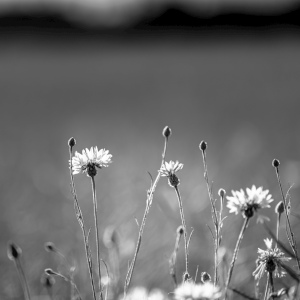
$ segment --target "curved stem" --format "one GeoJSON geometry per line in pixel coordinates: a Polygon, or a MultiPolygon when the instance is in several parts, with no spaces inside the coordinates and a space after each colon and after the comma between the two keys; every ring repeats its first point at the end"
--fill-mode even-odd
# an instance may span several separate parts
{"type": "Polygon", "coordinates": [[[245,219],[239,235],[234,251],[232,259],[228,273],[227,279],[225,287],[225,300],[226,300],[228,287],[232,276],[233,270],[237,256],[242,238],[249,222],[249,218],[247,216],[245,219]]]}
{"type": "Polygon", "coordinates": [[[186,271],[185,269],[186,274],[190,274],[188,272],[188,248],[187,233],[185,220],[183,210],[182,202],[180,194],[177,186],[174,187],[175,189],[178,200],[179,207],[182,224],[184,231],[184,235],[185,253],[185,263],[186,271]]]}
{"type": "Polygon", "coordinates": [[[99,278],[99,283],[100,299],[103,299],[102,289],[101,276],[101,268],[100,249],[99,235],[98,226],[97,205],[96,190],[94,176],[91,177],[93,195],[93,199],[94,215],[95,226],[96,238],[97,254],[97,258],[99,278]]]}
{"type": "Polygon", "coordinates": [[[20,280],[22,284],[23,289],[25,298],[26,300],[30,300],[31,299],[30,294],[29,288],[24,271],[23,270],[21,263],[19,259],[16,259],[15,261],[17,270],[19,274],[20,280]]]}

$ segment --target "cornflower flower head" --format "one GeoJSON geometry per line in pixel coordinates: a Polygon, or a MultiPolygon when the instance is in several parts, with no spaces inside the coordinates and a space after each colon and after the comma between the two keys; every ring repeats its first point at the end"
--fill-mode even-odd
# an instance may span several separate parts
{"type": "Polygon", "coordinates": [[[177,161],[175,162],[171,160],[168,164],[168,162],[164,162],[164,164],[162,164],[161,168],[159,171],[162,177],[163,176],[168,177],[168,181],[170,186],[172,187],[176,187],[179,185],[180,181],[175,173],[183,168],[183,164],[182,164],[177,161]]]}
{"type": "Polygon", "coordinates": [[[202,284],[196,284],[192,282],[185,282],[176,288],[174,292],[176,300],[212,300],[221,297],[221,292],[219,287],[215,286],[210,282],[206,282],[202,284]]]}
{"type": "Polygon", "coordinates": [[[285,257],[283,252],[276,246],[272,249],[272,239],[264,239],[265,244],[267,248],[266,250],[261,250],[263,249],[258,248],[258,253],[259,255],[257,261],[257,267],[255,271],[254,271],[252,275],[254,276],[256,280],[260,280],[265,272],[267,272],[274,273],[275,277],[281,277],[285,276],[286,273],[282,267],[282,263],[288,261],[292,258],[288,257],[285,257]]]}
{"type": "Polygon", "coordinates": [[[231,210],[228,212],[238,214],[239,211],[242,212],[243,216],[249,218],[253,216],[254,212],[261,208],[270,207],[270,203],[273,201],[272,196],[269,192],[269,190],[265,190],[264,191],[262,187],[256,188],[254,184],[251,189],[247,188],[245,193],[243,189],[239,191],[232,191],[232,196],[227,196],[227,207],[231,210]]]}
{"type": "Polygon", "coordinates": [[[110,153],[109,155],[109,150],[102,149],[98,150],[97,146],[95,147],[91,147],[90,150],[87,148],[82,150],[82,154],[78,153],[76,150],[75,154],[76,155],[72,157],[72,171],[73,175],[81,173],[87,173],[88,177],[92,177],[96,176],[97,172],[97,168],[101,169],[103,167],[108,167],[111,162],[112,155],[110,153]]]}

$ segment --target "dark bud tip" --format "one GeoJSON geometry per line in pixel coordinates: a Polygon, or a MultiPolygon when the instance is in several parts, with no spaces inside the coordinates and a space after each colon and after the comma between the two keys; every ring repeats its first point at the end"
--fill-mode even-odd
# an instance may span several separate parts
{"type": "Polygon", "coordinates": [[[182,235],[184,232],[183,226],[181,224],[177,229],[177,233],[178,235],[182,235]]]}
{"type": "Polygon", "coordinates": [[[165,138],[169,138],[170,137],[172,133],[171,129],[167,126],[163,129],[162,133],[165,138]]]}
{"type": "Polygon", "coordinates": [[[207,143],[205,141],[201,141],[199,145],[200,150],[202,150],[204,152],[207,148],[207,143]]]}
{"type": "Polygon", "coordinates": [[[70,148],[74,147],[76,143],[76,142],[75,138],[72,137],[68,140],[68,144],[70,148]]]}
{"type": "Polygon", "coordinates": [[[8,258],[13,261],[17,260],[21,256],[22,252],[21,248],[14,243],[13,242],[9,242],[7,252],[8,258]]]}
{"type": "Polygon", "coordinates": [[[220,190],[219,188],[218,195],[223,198],[224,198],[226,193],[226,191],[225,190],[221,188],[220,190]]]}
{"type": "Polygon", "coordinates": [[[45,250],[48,252],[57,252],[57,250],[54,244],[55,243],[50,242],[46,242],[48,243],[45,243],[45,250]]]}
{"type": "Polygon", "coordinates": [[[280,163],[281,162],[277,159],[274,159],[272,162],[273,167],[277,168],[278,166],[279,168],[280,163]]]}
{"type": "Polygon", "coordinates": [[[202,283],[209,282],[211,281],[211,276],[206,272],[202,272],[201,275],[201,279],[202,283]]]}
{"type": "Polygon", "coordinates": [[[282,214],[284,211],[284,206],[283,201],[281,201],[276,205],[275,210],[275,212],[278,214],[282,214]]]}

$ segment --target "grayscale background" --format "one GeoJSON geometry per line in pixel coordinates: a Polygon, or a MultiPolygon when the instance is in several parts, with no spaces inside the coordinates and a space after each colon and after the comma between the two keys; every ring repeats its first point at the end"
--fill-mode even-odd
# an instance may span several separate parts
{"type": "MultiPolygon", "coordinates": [[[[77,266],[75,279],[84,299],[92,299],[81,232],[74,213],[68,165],[68,139],[73,135],[77,141],[75,151],[94,146],[108,149],[113,156],[113,164],[98,173],[96,179],[101,237],[108,226],[113,226],[118,234],[118,249],[120,256],[120,282],[114,291],[114,300],[122,293],[128,262],[132,258],[138,230],[135,218],[141,222],[150,181],[148,171],[155,177],[160,165],[163,144],[162,129],[167,125],[173,129],[166,160],[179,160],[185,167],[178,173],[185,215],[189,232],[194,228],[190,246],[190,272],[194,276],[198,264],[200,273],[206,271],[213,275],[213,243],[208,226],[212,228],[209,200],[203,175],[203,166],[199,144],[201,140],[207,141],[208,170],[216,199],[220,187],[228,192],[254,185],[269,189],[274,199],[271,208],[259,212],[269,217],[268,225],[274,232],[276,224],[275,206],[281,199],[272,160],[278,157],[284,192],[292,184],[292,226],[299,234],[300,158],[299,112],[300,90],[300,7],[296,1],[252,1],[248,0],[200,1],[74,1],[1,1],[0,5],[0,270],[0,299],[24,299],[14,264],[8,260],[6,251],[8,240],[17,243],[23,250],[22,261],[34,299],[49,299],[40,281],[44,269],[48,267],[64,272],[57,257],[44,251],[44,242],[52,241],[77,266]]],[[[173,287],[168,268],[168,260],[174,246],[177,227],[181,224],[176,195],[163,177],[158,185],[148,219],[131,286],[144,286],[149,290],[156,288],[172,293],[173,287]]],[[[263,239],[269,237],[263,226],[257,223],[254,216],[245,234],[231,284],[253,297],[255,284],[253,276],[258,247],[265,249],[263,239]]],[[[95,259],[91,182],[86,175],[75,175],[76,188],[87,226],[92,228],[90,238],[95,259]]],[[[230,259],[243,220],[241,216],[231,215],[225,220],[222,245],[230,259]]],[[[68,299],[69,285],[58,277],[54,288],[57,299],[68,299]]],[[[179,279],[184,269],[184,250],[181,242],[177,268],[179,279]]],[[[288,278],[274,281],[278,289],[292,281],[288,278]]],[[[109,250],[101,243],[102,257],[109,262],[109,250]]],[[[284,223],[279,235],[286,242],[284,223]]]]}

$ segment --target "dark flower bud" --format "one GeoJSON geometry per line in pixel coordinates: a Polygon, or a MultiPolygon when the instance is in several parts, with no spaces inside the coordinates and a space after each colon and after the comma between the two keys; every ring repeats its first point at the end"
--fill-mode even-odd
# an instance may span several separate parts
{"type": "Polygon", "coordinates": [[[223,198],[224,198],[224,197],[226,193],[226,191],[225,190],[221,188],[220,190],[219,188],[218,195],[223,198]]]}
{"type": "Polygon", "coordinates": [[[43,286],[44,285],[47,288],[51,288],[55,283],[55,278],[53,276],[44,274],[41,278],[41,282],[43,286]]]}
{"type": "Polygon", "coordinates": [[[201,282],[203,283],[212,281],[211,280],[211,276],[206,272],[202,272],[201,275],[201,282]]]}
{"type": "Polygon", "coordinates": [[[170,174],[168,178],[168,182],[171,187],[175,187],[175,188],[179,185],[180,181],[178,177],[177,178],[176,174],[170,174]]]}
{"type": "Polygon", "coordinates": [[[183,226],[181,224],[177,229],[177,233],[178,235],[182,235],[184,232],[183,226]]]}
{"type": "Polygon", "coordinates": [[[280,163],[281,162],[277,159],[274,159],[272,162],[273,167],[277,168],[278,166],[279,168],[280,163]]]}
{"type": "Polygon", "coordinates": [[[183,275],[183,282],[186,282],[190,280],[191,278],[191,277],[188,272],[185,272],[183,275]]]}
{"type": "Polygon", "coordinates": [[[167,126],[163,129],[162,135],[163,134],[164,137],[169,138],[170,137],[172,132],[170,128],[167,126]]]}
{"type": "Polygon", "coordinates": [[[22,252],[21,248],[19,246],[12,242],[9,242],[7,250],[7,254],[9,259],[13,261],[17,260],[21,256],[22,252]]]}
{"type": "Polygon", "coordinates": [[[201,141],[199,145],[200,150],[202,150],[204,152],[207,148],[207,143],[205,141],[201,141]]]}
{"type": "Polygon", "coordinates": [[[45,243],[45,250],[48,252],[57,252],[57,248],[55,247],[54,243],[50,242],[46,242],[48,243],[45,243]]]}
{"type": "Polygon", "coordinates": [[[283,201],[281,201],[276,205],[275,210],[275,212],[278,214],[282,214],[284,211],[284,206],[283,201]]]}
{"type": "Polygon", "coordinates": [[[74,147],[76,143],[76,142],[75,138],[72,137],[68,140],[68,144],[70,148],[74,147]]]}
{"type": "Polygon", "coordinates": [[[51,275],[49,276],[53,275],[51,276],[55,275],[54,276],[59,274],[55,272],[50,268],[48,268],[44,270],[44,271],[46,275],[51,275]]]}

